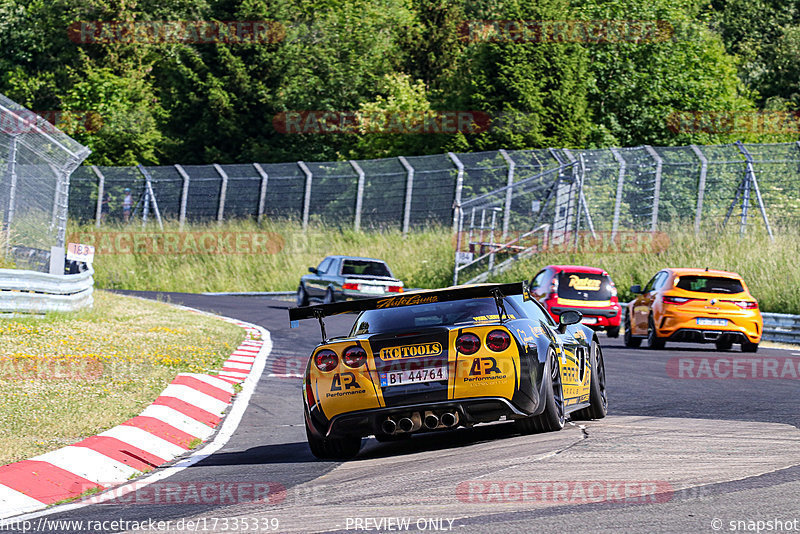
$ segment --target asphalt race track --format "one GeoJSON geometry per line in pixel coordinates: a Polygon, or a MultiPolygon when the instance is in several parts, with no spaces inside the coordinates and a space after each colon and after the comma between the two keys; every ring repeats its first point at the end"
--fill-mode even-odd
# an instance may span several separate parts
{"type": "MultiPolygon", "coordinates": [[[[58,520],[150,522],[152,532],[326,532],[330,531],[583,532],[669,532],[800,531],[800,380],[783,373],[784,378],[751,378],[762,360],[800,359],[800,352],[761,348],[756,355],[714,352],[713,345],[668,344],[666,350],[625,349],[620,339],[602,338],[611,411],[606,419],[567,426],[562,432],[519,437],[507,422],[381,444],[369,438],[357,460],[344,463],[316,461],[306,447],[299,377],[307,357],[320,338],[317,322],[305,320],[298,329],[288,329],[287,302],[255,297],[168,294],[171,301],[259,324],[270,331],[274,346],[254,396],[235,435],[220,452],[160,483],[180,488],[175,499],[150,497],[119,504],[100,504],[45,516],[51,526],[58,520]],[[249,489],[267,486],[276,490],[260,502],[252,502],[251,493],[199,504],[185,496],[210,485],[249,489]],[[679,365],[696,365],[693,369],[714,369],[712,378],[675,377],[679,365]],[[740,367],[730,367],[733,358],[749,358],[740,367]]],[[[353,319],[348,316],[326,320],[329,336],[346,332],[353,319]]],[[[60,532],[87,532],[62,527],[60,532]]],[[[117,527],[104,532],[127,530],[117,527]]]]}

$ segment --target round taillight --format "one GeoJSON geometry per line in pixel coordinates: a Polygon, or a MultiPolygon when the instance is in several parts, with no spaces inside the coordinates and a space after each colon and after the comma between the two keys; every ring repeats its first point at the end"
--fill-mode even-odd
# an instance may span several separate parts
{"type": "Polygon", "coordinates": [[[326,349],[318,352],[315,356],[315,365],[320,371],[327,372],[331,371],[337,367],[338,363],[338,357],[336,353],[330,350],[326,349]]]}
{"type": "Polygon", "coordinates": [[[365,350],[359,346],[351,346],[345,350],[342,356],[342,360],[346,366],[353,368],[359,367],[365,364],[367,359],[367,355],[365,350]]]}
{"type": "Polygon", "coordinates": [[[486,342],[487,347],[494,352],[501,352],[505,350],[509,347],[511,342],[510,336],[505,330],[493,330],[487,335],[486,342]]]}
{"type": "Polygon", "coordinates": [[[467,355],[471,355],[477,352],[480,347],[480,339],[475,334],[469,333],[464,333],[457,338],[456,343],[456,348],[458,352],[467,355]]]}

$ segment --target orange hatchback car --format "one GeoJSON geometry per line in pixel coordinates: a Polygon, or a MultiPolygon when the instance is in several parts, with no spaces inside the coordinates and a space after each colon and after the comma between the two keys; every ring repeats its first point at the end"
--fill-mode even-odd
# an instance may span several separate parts
{"type": "Polygon", "coordinates": [[[761,339],[763,323],[756,299],[750,294],[743,279],[737,273],[704,269],[669,269],[658,272],[643,289],[637,285],[631,287],[631,292],[638,296],[628,305],[624,321],[624,342],[627,347],[638,347],[645,338],[649,348],[663,348],[667,341],[715,343],[717,350],[729,350],[734,343],[740,343],[743,352],[756,352],[761,339]]]}

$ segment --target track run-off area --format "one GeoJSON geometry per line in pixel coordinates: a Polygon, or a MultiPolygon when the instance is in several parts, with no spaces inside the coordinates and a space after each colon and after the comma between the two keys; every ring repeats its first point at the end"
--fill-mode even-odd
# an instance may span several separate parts
{"type": "MultiPolygon", "coordinates": [[[[401,442],[379,443],[370,437],[355,460],[347,462],[320,462],[312,456],[306,444],[300,381],[308,355],[320,340],[319,326],[311,320],[289,330],[287,310],[291,303],[261,297],[160,294],[172,302],[260,325],[270,331],[274,349],[236,432],[220,450],[172,476],[147,485],[147,476],[137,492],[94,505],[58,507],[2,528],[7,531],[110,532],[138,531],[159,532],[420,532],[785,532],[800,531],[800,368],[800,351],[760,348],[757,354],[715,351],[713,345],[668,344],[665,350],[626,349],[620,339],[600,337],[605,359],[610,414],[603,420],[569,424],[560,432],[520,436],[508,422],[419,436],[401,442]]],[[[354,316],[327,318],[328,335],[341,335],[349,329],[354,316]]],[[[159,293],[130,292],[154,299],[159,293]]]]}

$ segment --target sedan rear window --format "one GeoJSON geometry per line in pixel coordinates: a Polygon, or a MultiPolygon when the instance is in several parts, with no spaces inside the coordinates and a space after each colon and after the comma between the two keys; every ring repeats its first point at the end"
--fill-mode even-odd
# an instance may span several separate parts
{"type": "Polygon", "coordinates": [[[341,275],[357,275],[383,277],[392,277],[391,273],[388,268],[384,263],[364,260],[343,260],[341,275]]]}
{"type": "Polygon", "coordinates": [[[558,280],[558,297],[565,299],[569,299],[593,301],[608,301],[612,295],[612,284],[609,277],[601,274],[566,272],[560,272],[558,280]]]}
{"type": "Polygon", "coordinates": [[[498,320],[496,305],[493,298],[481,298],[468,300],[423,304],[404,307],[373,310],[364,311],[359,317],[350,335],[357,335],[390,332],[437,326],[457,324],[466,324],[489,321],[498,320]]]}
{"type": "Polygon", "coordinates": [[[724,277],[702,276],[681,276],[678,280],[676,287],[689,291],[696,292],[733,294],[734,293],[742,293],[744,289],[740,281],[736,279],[724,277]]]}

